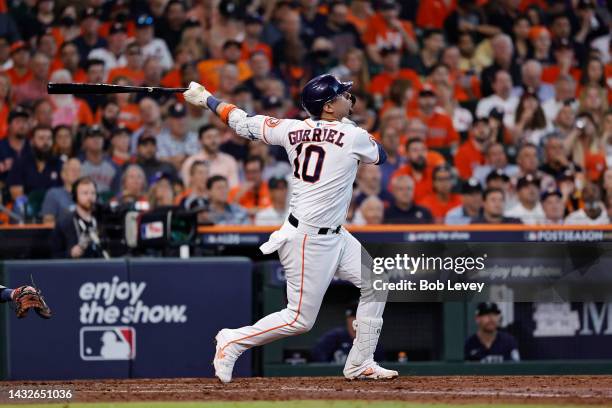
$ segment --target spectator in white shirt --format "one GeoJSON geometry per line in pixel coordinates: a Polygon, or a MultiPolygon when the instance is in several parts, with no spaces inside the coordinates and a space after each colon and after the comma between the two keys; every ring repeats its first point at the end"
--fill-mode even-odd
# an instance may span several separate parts
{"type": "Polygon", "coordinates": [[[583,200],[584,204],[583,208],[573,212],[566,217],[565,222],[566,225],[603,225],[611,223],[606,210],[606,209],[601,199],[601,192],[599,186],[593,183],[587,183],[583,190],[583,200]]]}
{"type": "Polygon", "coordinates": [[[564,219],[565,207],[563,197],[561,191],[556,188],[550,188],[542,193],[540,200],[544,214],[544,218],[538,221],[538,224],[547,225],[560,225],[564,224],[564,219]]]}
{"type": "Polygon", "coordinates": [[[107,46],[94,49],[88,54],[88,59],[99,59],[104,61],[105,75],[104,74],[105,79],[108,78],[108,74],[110,70],[121,65],[125,65],[125,57],[123,56],[127,42],[127,33],[126,28],[121,22],[114,22],[109,30],[108,41],[107,46]]]}
{"type": "Polygon", "coordinates": [[[161,39],[154,37],[154,22],[152,17],[148,15],[140,15],[136,21],[136,41],[141,47],[144,57],[154,57],[158,59],[162,67],[165,71],[170,70],[173,66],[173,58],[165,42],[161,39]]]}
{"type": "Polygon", "coordinates": [[[157,138],[157,156],[159,160],[167,162],[175,166],[177,171],[181,169],[183,163],[187,157],[196,153],[199,149],[197,135],[193,132],[188,131],[186,119],[186,107],[181,103],[176,103],[171,105],[168,111],[167,128],[164,128],[157,138]]]}
{"type": "Polygon", "coordinates": [[[529,174],[518,180],[516,188],[517,191],[518,203],[509,210],[505,212],[505,216],[509,217],[518,218],[525,224],[530,225],[534,225],[540,222],[544,219],[544,213],[541,205],[539,201],[539,197],[540,193],[539,189],[540,185],[540,180],[536,179],[533,175],[529,174]]]}
{"type": "Polygon", "coordinates": [[[546,119],[550,123],[554,122],[560,109],[568,102],[575,110],[578,106],[578,102],[574,98],[576,94],[576,82],[571,75],[560,75],[555,82],[555,97],[548,100],[542,104],[542,108],[544,111],[546,119]]]}
{"type": "Polygon", "coordinates": [[[258,211],[255,216],[254,225],[281,225],[285,220],[288,211],[287,200],[288,184],[285,178],[269,178],[268,184],[270,197],[272,205],[269,207],[258,211]]]}
{"type": "Polygon", "coordinates": [[[504,112],[503,122],[505,126],[509,128],[514,126],[515,114],[519,101],[519,97],[510,95],[513,87],[512,78],[508,72],[504,70],[499,70],[495,73],[492,88],[494,93],[486,98],[482,98],[478,103],[476,109],[476,118],[487,118],[495,107],[504,112]]]}

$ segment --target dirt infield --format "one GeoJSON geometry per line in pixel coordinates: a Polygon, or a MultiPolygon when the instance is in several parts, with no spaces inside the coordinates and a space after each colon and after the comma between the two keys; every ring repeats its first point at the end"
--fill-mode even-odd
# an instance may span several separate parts
{"type": "MultiPolygon", "coordinates": [[[[579,405],[603,405],[612,406],[612,376],[495,376],[411,377],[407,376],[388,382],[347,381],[339,377],[246,378],[235,379],[232,383],[224,385],[213,379],[154,379],[132,380],[105,380],[0,382],[0,403],[17,402],[8,398],[9,390],[30,390],[71,389],[73,394],[72,402],[165,401],[197,401],[312,400],[385,400],[466,404],[475,403],[543,403],[558,406],[574,404],[579,405]]],[[[42,400],[31,400],[38,403],[42,400]]]]}

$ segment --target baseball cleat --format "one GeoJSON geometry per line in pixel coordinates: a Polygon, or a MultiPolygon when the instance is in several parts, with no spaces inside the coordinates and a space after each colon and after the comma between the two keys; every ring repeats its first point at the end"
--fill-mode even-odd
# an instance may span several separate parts
{"type": "Polygon", "coordinates": [[[396,378],[399,376],[398,372],[394,370],[384,369],[386,368],[380,367],[377,363],[373,363],[375,364],[367,368],[360,374],[352,378],[346,377],[350,380],[388,380],[396,378]]]}
{"type": "Polygon", "coordinates": [[[231,382],[233,369],[237,357],[233,356],[227,346],[230,340],[229,335],[229,329],[223,329],[215,336],[216,344],[216,350],[213,362],[216,377],[223,383],[227,383],[231,382]]]}

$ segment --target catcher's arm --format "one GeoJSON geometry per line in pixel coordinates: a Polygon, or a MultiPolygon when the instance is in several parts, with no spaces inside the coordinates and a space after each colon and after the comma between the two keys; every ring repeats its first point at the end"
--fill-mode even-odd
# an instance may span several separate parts
{"type": "Polygon", "coordinates": [[[259,140],[267,142],[263,137],[262,131],[264,122],[268,117],[261,115],[249,116],[245,111],[230,103],[221,101],[215,97],[202,85],[195,82],[191,82],[187,91],[183,93],[186,101],[196,106],[209,109],[214,113],[240,136],[252,140],[259,140]]]}

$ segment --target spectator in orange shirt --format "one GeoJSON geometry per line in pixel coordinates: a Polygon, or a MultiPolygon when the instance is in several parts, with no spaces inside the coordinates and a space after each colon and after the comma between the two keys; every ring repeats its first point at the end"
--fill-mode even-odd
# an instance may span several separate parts
{"type": "Polygon", "coordinates": [[[267,58],[270,65],[273,63],[272,49],[269,45],[261,41],[262,31],[263,33],[264,22],[262,17],[256,14],[249,14],[245,19],[245,29],[244,31],[245,37],[242,43],[241,59],[246,62],[254,52],[262,52],[267,58]]]}
{"type": "MultiPolygon", "coordinates": [[[[118,119],[118,123],[126,127],[133,132],[139,128],[141,124],[140,110],[137,104],[134,103],[134,94],[125,93],[114,94],[112,98],[117,104],[120,110],[118,119]]],[[[134,85],[127,77],[119,76],[114,79],[113,84],[124,86],[134,85]]]]}
{"type": "Polygon", "coordinates": [[[72,42],[64,42],[61,46],[59,51],[61,64],[63,68],[69,71],[72,77],[73,82],[81,83],[86,81],[86,74],[84,70],[80,67],[80,58],[77,46],[72,42]]]}
{"type": "Polygon", "coordinates": [[[198,64],[198,69],[204,85],[211,93],[215,93],[219,87],[220,77],[220,72],[223,67],[229,64],[235,65],[238,70],[238,78],[240,82],[247,80],[252,74],[248,64],[246,61],[241,60],[242,50],[242,44],[238,41],[230,39],[223,44],[223,57],[220,59],[205,59],[198,64]]]}
{"type": "Polygon", "coordinates": [[[25,42],[19,40],[10,45],[10,53],[13,64],[12,68],[8,69],[6,72],[10,79],[13,87],[25,83],[32,77],[32,73],[30,69],[30,53],[29,48],[25,42]]]}
{"type": "Polygon", "coordinates": [[[418,2],[418,8],[416,20],[417,26],[424,28],[442,29],[444,25],[445,20],[456,7],[456,0],[428,0],[418,2]]]}
{"type": "Polygon", "coordinates": [[[367,29],[368,25],[368,21],[373,13],[371,6],[371,2],[368,0],[354,0],[350,2],[350,8],[347,20],[355,26],[361,35],[363,35],[367,29]]]}
{"type": "Polygon", "coordinates": [[[117,77],[125,77],[131,80],[132,84],[136,86],[141,85],[144,79],[143,64],[143,56],[141,48],[136,42],[133,42],[128,45],[125,53],[126,65],[113,68],[109,71],[108,78],[108,82],[113,83],[117,77]]]}
{"type": "Polygon", "coordinates": [[[606,162],[602,144],[597,125],[592,114],[588,112],[582,112],[576,116],[576,127],[569,134],[564,141],[565,148],[573,162],[577,164],[586,171],[588,179],[592,181],[598,181],[606,168],[606,162]]]}
{"type": "Polygon", "coordinates": [[[428,129],[426,140],[428,148],[447,149],[451,152],[456,147],[459,140],[459,135],[453,126],[452,119],[439,108],[436,107],[436,95],[433,88],[426,83],[419,92],[418,97],[418,110],[407,113],[409,118],[419,118],[427,125],[428,129]]]}
{"type": "Polygon", "coordinates": [[[398,109],[405,115],[412,107],[415,102],[414,94],[415,92],[412,81],[400,78],[393,81],[389,89],[389,94],[383,105],[379,111],[379,117],[384,117],[385,113],[392,109],[398,109]]]}
{"type": "Polygon", "coordinates": [[[262,179],[264,163],[262,158],[254,156],[246,158],[244,166],[245,172],[245,181],[229,191],[228,202],[238,204],[246,209],[250,216],[254,216],[258,211],[271,205],[268,185],[262,179]]]}
{"type": "Polygon", "coordinates": [[[418,202],[422,206],[428,209],[433,216],[436,223],[443,223],[445,217],[448,211],[455,207],[460,206],[462,202],[460,194],[452,193],[453,185],[453,172],[452,168],[446,165],[442,165],[435,168],[433,172],[433,192],[418,202]]]}
{"type": "Polygon", "coordinates": [[[467,180],[472,177],[474,168],[485,163],[485,158],[484,153],[488,145],[494,141],[493,134],[489,125],[488,119],[484,118],[477,118],[473,124],[472,128],[469,133],[469,138],[457,150],[454,160],[459,176],[463,180],[467,180]]]}
{"type": "Polygon", "coordinates": [[[377,4],[377,12],[368,20],[367,28],[363,36],[363,41],[366,45],[366,49],[368,56],[374,63],[381,64],[382,60],[380,50],[385,47],[389,48],[391,47],[415,53],[418,51],[418,46],[411,22],[399,20],[399,7],[395,0],[380,0],[377,4]]]}
{"type": "MultiPolygon", "coordinates": [[[[173,68],[164,75],[161,81],[161,85],[165,87],[182,87],[182,67],[188,64],[195,64],[196,62],[195,56],[192,49],[181,44],[174,50],[174,63],[173,68]]],[[[181,99],[182,95],[180,95],[181,99]]]]}
{"type": "MultiPolygon", "coordinates": [[[[390,184],[392,184],[395,177],[402,175],[410,175],[414,181],[415,185],[414,189],[416,202],[433,192],[433,169],[445,163],[444,158],[435,152],[429,152],[426,145],[422,139],[416,138],[411,138],[407,143],[406,149],[407,163],[402,166],[393,173],[391,177],[390,184]]],[[[391,192],[390,186],[388,188],[391,192]]]]}
{"type": "Polygon", "coordinates": [[[369,92],[373,94],[375,98],[381,99],[388,97],[390,85],[397,79],[405,79],[410,81],[413,88],[420,88],[420,81],[416,72],[411,69],[401,69],[400,66],[401,55],[399,49],[395,48],[382,48],[380,51],[382,61],[383,71],[374,77],[370,83],[369,92]]]}
{"type": "Polygon", "coordinates": [[[32,77],[27,81],[14,87],[13,90],[13,100],[18,104],[35,101],[35,100],[47,97],[47,87],[49,75],[50,59],[44,54],[39,52],[32,57],[31,64],[32,77]]]}
{"type": "Polygon", "coordinates": [[[569,41],[565,39],[559,41],[555,41],[553,48],[553,53],[556,63],[544,67],[542,74],[542,81],[551,84],[555,83],[558,78],[563,75],[568,75],[573,77],[578,82],[580,78],[581,70],[575,66],[575,54],[574,49],[569,41]]]}

